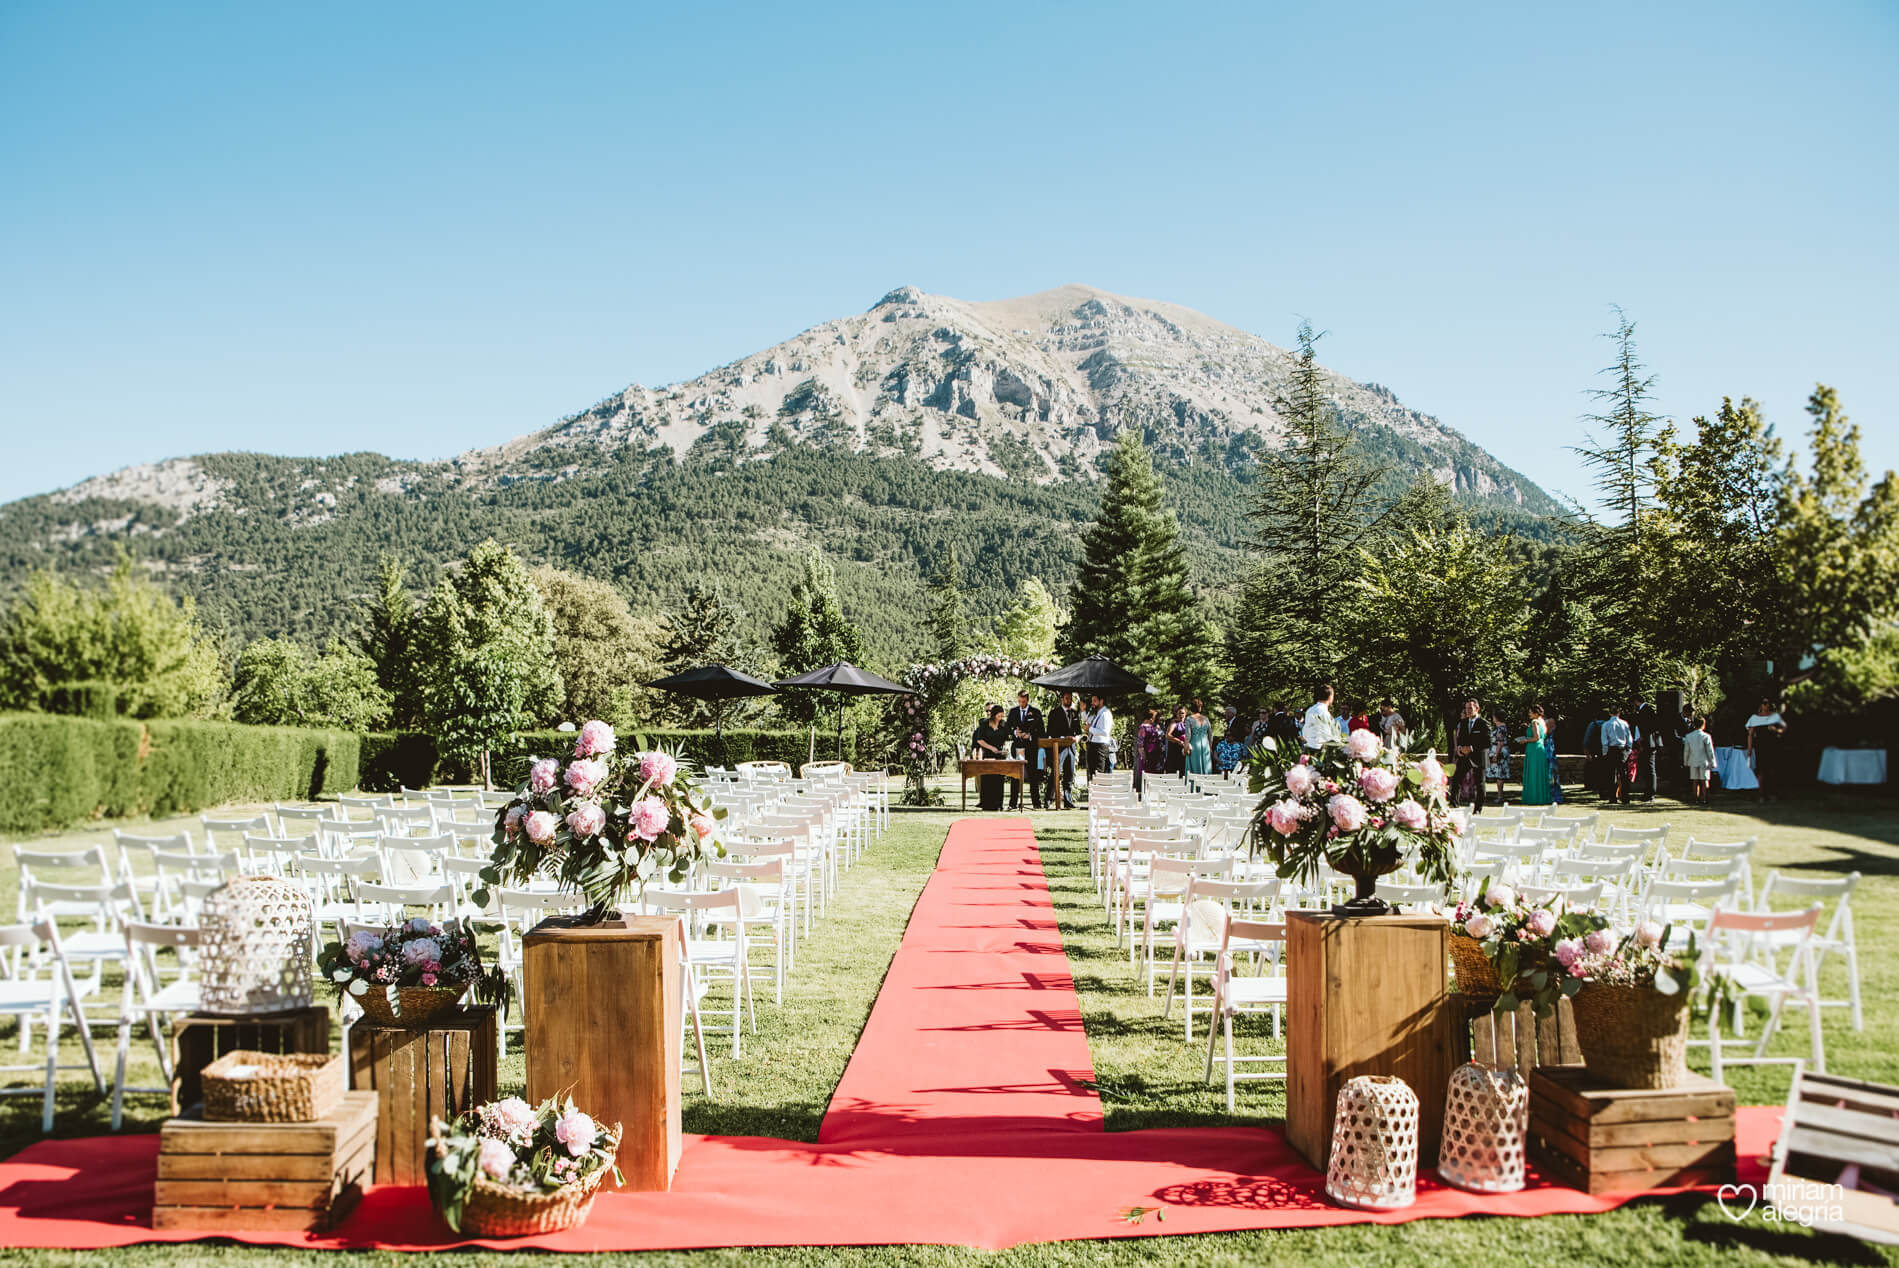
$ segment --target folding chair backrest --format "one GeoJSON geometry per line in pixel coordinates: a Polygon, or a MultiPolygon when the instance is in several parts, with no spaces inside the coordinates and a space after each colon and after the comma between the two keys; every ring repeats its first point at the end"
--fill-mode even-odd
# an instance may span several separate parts
{"type": "Polygon", "coordinates": [[[1235,941],[1250,942],[1284,942],[1286,938],[1286,924],[1282,921],[1272,921],[1256,920],[1239,917],[1230,917],[1226,923],[1226,940],[1229,944],[1235,941]]]}
{"type": "Polygon", "coordinates": [[[165,925],[128,921],[121,927],[129,950],[136,951],[140,948],[194,948],[201,945],[202,931],[199,927],[188,925],[165,925]]]}
{"type": "Polygon", "coordinates": [[[1637,844],[1642,845],[1645,858],[1651,847],[1657,854],[1666,848],[1669,825],[1664,823],[1654,828],[1609,827],[1604,833],[1602,845],[1637,844]]]}
{"type": "Polygon", "coordinates": [[[1832,913],[1823,936],[1831,940],[1842,937],[1851,919],[1850,898],[1862,876],[1857,870],[1844,877],[1817,878],[1789,876],[1773,869],[1768,875],[1761,889],[1756,911],[1771,911],[1774,898],[1780,896],[1806,900],[1823,905],[1827,899],[1833,901],[1832,913]]]}

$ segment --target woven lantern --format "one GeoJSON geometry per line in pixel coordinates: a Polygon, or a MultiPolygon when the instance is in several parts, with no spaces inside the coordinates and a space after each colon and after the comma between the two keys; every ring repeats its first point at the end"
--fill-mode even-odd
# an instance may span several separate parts
{"type": "Polygon", "coordinates": [[[1419,1131],[1419,1100],[1402,1079],[1389,1076],[1358,1076],[1345,1083],[1338,1093],[1326,1187],[1327,1195],[1342,1205],[1374,1210],[1405,1208],[1415,1202],[1419,1131]]]}
{"type": "Polygon", "coordinates": [[[200,1008],[205,1012],[230,1015],[279,1013],[309,1007],[313,1001],[314,918],[310,899],[302,889],[274,877],[238,877],[206,895],[201,914],[200,1008]]]}
{"type": "Polygon", "coordinates": [[[1438,1168],[1442,1180],[1461,1189],[1482,1193],[1506,1193],[1521,1190],[1525,1183],[1525,1145],[1529,1108],[1529,1088],[1516,1069],[1468,1063],[1455,1070],[1449,1081],[1438,1168]]]}

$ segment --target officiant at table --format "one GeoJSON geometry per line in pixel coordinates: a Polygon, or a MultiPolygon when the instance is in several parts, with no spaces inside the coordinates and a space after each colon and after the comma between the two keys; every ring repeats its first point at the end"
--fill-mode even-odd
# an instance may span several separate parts
{"type": "MultiPolygon", "coordinates": [[[[1058,747],[1053,754],[1046,793],[1048,806],[1059,809],[1074,809],[1073,789],[1076,760],[1075,749],[1072,745],[1058,747]]],[[[1045,737],[1051,739],[1078,739],[1082,729],[1082,716],[1075,703],[1074,692],[1063,691],[1057,704],[1047,713],[1045,737]]]]}
{"type": "MultiPolygon", "coordinates": [[[[1004,722],[1004,708],[999,704],[992,704],[985,719],[978,722],[972,737],[973,755],[977,759],[1008,760],[1010,733],[1004,722]]],[[[1003,776],[999,774],[982,774],[978,780],[980,810],[999,811],[1003,809],[1003,776]]]]}
{"type": "Polygon", "coordinates": [[[1042,711],[1031,703],[1029,693],[1025,690],[1018,693],[1016,707],[1008,712],[1005,725],[1010,737],[1011,755],[1024,762],[1025,780],[1016,782],[1012,790],[1009,809],[1021,809],[1022,782],[1028,782],[1033,809],[1042,809],[1042,785],[1039,776],[1039,764],[1042,754],[1040,743],[1044,733],[1044,721],[1042,711]]]}

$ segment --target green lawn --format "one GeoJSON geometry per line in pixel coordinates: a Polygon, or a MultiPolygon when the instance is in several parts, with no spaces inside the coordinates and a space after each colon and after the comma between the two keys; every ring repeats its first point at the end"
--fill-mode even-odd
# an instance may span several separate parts
{"type": "MultiPolygon", "coordinates": [[[[957,1248],[806,1249],[608,1256],[643,1263],[1095,1264],[1144,1262],[1159,1255],[1184,1264],[1285,1262],[1406,1263],[1441,1257],[1480,1264],[1511,1258],[1583,1263],[1715,1264],[1793,1262],[1899,1265],[1899,1253],[1767,1224],[1756,1215],[1732,1225],[1709,1200],[1691,1197],[1640,1202],[1604,1216],[1512,1220],[1422,1221],[1406,1225],[1170,1238],[1164,1247],[1143,1239],[1034,1246],[998,1254],[957,1248]]],[[[845,879],[841,899],[804,947],[782,1009],[767,1004],[739,1062],[713,1051],[714,1099],[688,1094],[686,1130],[813,1139],[918,893],[930,872],[953,812],[903,812],[845,879]]],[[[1164,1023],[1110,933],[1087,877],[1082,813],[1037,816],[1037,830],[1082,1006],[1110,1130],[1228,1122],[1222,1092],[1201,1083],[1204,1048],[1181,1041],[1178,1012],[1164,1023]]],[[[1671,803],[1616,812],[1612,821],[1640,826],[1668,820],[1678,831],[1717,840],[1759,834],[1757,877],[1774,865],[1806,874],[1864,873],[1858,903],[1867,1030],[1854,1034],[1842,1010],[1829,1010],[1825,1021],[1830,1069],[1841,1074],[1899,1082],[1893,951],[1899,948],[1899,819],[1890,802],[1850,799],[1775,804],[1757,814],[1691,810],[1671,803]]],[[[263,1256],[316,1262],[323,1254],[196,1245],[137,1249],[137,1260],[171,1263],[261,1262],[263,1256]]],[[[60,1096],[57,1130],[62,1135],[105,1131],[105,1106],[74,1084],[60,1096]]],[[[0,1148],[10,1151],[39,1138],[36,1099],[0,1101],[0,1148]]],[[[1778,1103],[1788,1082],[1785,1068],[1742,1069],[1731,1080],[1745,1103],[1778,1103]]],[[[1241,1086],[1240,1118],[1278,1120],[1284,1104],[1275,1084],[1241,1086]]],[[[130,1130],[151,1130],[164,1112],[158,1097],[132,1100],[130,1130]]],[[[79,1257],[66,1252],[0,1252],[0,1258],[50,1265],[79,1257]]],[[[1776,1045],[1789,1056],[1805,1052],[1805,1024],[1795,1020],[1776,1045]]],[[[157,1080],[148,1043],[133,1072],[134,1083],[157,1080]]],[[[503,1069],[503,1083],[518,1088],[524,1071],[517,1051],[503,1069]]],[[[9,865],[0,884],[0,902],[11,906],[15,878],[9,865]]],[[[76,833],[59,839],[76,848],[99,834],[76,833]]],[[[352,1263],[399,1258],[357,1254],[352,1263]]]]}

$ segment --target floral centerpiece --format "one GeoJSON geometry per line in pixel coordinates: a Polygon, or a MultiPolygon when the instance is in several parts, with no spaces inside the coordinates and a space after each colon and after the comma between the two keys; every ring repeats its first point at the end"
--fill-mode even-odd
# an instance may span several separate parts
{"type": "Polygon", "coordinates": [[[1566,973],[1566,964],[1558,958],[1558,947],[1565,947],[1573,960],[1575,948],[1587,948],[1592,955],[1613,949],[1616,940],[1604,918],[1590,911],[1561,911],[1561,903],[1550,907],[1524,899],[1511,885],[1487,883],[1474,900],[1459,903],[1452,914],[1451,951],[1461,993],[1488,1002],[1493,1012],[1513,1012],[1522,1002],[1531,1002],[1538,1018],[1552,1015],[1558,997],[1575,994],[1581,983],[1566,973]]]}
{"type": "Polygon", "coordinates": [[[451,1229],[480,1236],[515,1236],[556,1231],[581,1224],[587,1216],[600,1183],[609,1170],[620,1179],[615,1162],[620,1126],[603,1127],[569,1100],[551,1098],[534,1107],[514,1096],[483,1105],[448,1122],[435,1120],[426,1169],[431,1203],[451,1229]]]}
{"type": "Polygon", "coordinates": [[[1697,941],[1691,933],[1683,948],[1670,949],[1670,928],[1645,920],[1620,937],[1559,941],[1552,953],[1565,975],[1564,992],[1572,996],[1579,1046],[1589,1071],[1619,1088],[1666,1088],[1681,1085],[1687,1078],[1686,1051],[1691,1014],[1721,1005],[1729,984],[1726,976],[1712,975],[1702,984],[1697,941]],[[1699,984],[1704,998],[1692,1009],[1699,984]]]}
{"type": "Polygon", "coordinates": [[[454,920],[442,925],[420,916],[383,930],[356,929],[345,940],[328,942],[318,955],[318,968],[342,998],[354,999],[372,1022],[385,1025],[416,1026],[457,1003],[473,986],[481,1003],[497,1003],[506,996],[507,982],[501,970],[484,971],[477,942],[470,928],[454,920]]]}
{"type": "Polygon", "coordinates": [[[536,759],[513,799],[497,813],[493,852],[474,898],[485,906],[491,885],[526,883],[540,876],[554,879],[563,890],[583,896],[588,906],[584,920],[598,924],[621,901],[633,896],[655,876],[680,884],[700,858],[723,851],[715,839],[715,827],[724,810],[710,808],[678,755],[657,749],[621,755],[612,726],[594,719],[580,728],[570,760],[536,759]]]}
{"type": "Polygon", "coordinates": [[[1315,753],[1287,754],[1269,737],[1248,757],[1251,791],[1261,796],[1252,835],[1255,847],[1275,862],[1279,876],[1313,886],[1323,861],[1355,879],[1355,898],[1335,910],[1340,915],[1381,915],[1392,909],[1375,895],[1376,880],[1411,859],[1427,882],[1449,884],[1457,875],[1456,846],[1466,826],[1462,814],[1447,803],[1448,777],[1433,753],[1419,760],[1401,748],[1386,748],[1375,732],[1357,731],[1347,740],[1329,742],[1315,753]]]}

